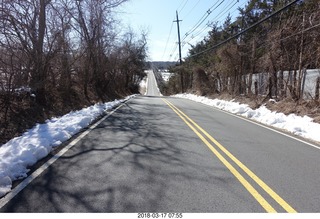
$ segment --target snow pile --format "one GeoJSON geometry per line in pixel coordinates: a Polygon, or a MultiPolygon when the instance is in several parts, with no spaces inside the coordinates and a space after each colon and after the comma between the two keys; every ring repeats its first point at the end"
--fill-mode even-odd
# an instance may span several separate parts
{"type": "Polygon", "coordinates": [[[201,96],[190,94],[179,94],[174,96],[176,97],[185,98],[211,106],[218,108],[225,111],[245,117],[259,122],[267,125],[286,130],[294,134],[302,137],[320,142],[320,124],[312,122],[313,119],[307,116],[298,116],[294,114],[286,115],[282,113],[273,112],[268,109],[264,106],[254,110],[250,108],[247,104],[242,104],[235,102],[231,101],[227,101],[216,99],[211,99],[201,96]]]}
{"type": "Polygon", "coordinates": [[[112,102],[104,103],[100,103],[78,111],[71,112],[59,118],[54,118],[47,120],[45,124],[38,124],[34,127],[26,132],[21,136],[13,139],[0,147],[0,197],[11,191],[12,181],[27,177],[28,167],[32,166],[39,160],[47,156],[52,150],[63,142],[67,140],[84,128],[90,125],[93,121],[107,110],[109,110],[119,105],[123,102],[133,97],[134,95],[121,100],[116,100],[112,102]]]}

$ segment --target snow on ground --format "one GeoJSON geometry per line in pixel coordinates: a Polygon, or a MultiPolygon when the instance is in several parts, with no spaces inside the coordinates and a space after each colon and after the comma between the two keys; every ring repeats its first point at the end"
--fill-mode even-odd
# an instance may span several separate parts
{"type": "MultiPolygon", "coordinates": [[[[147,87],[148,81],[148,77],[147,76],[143,78],[143,81],[142,79],[139,85],[140,89],[140,93],[142,91],[144,91],[143,95],[146,95],[147,93],[147,87]]],[[[144,72],[147,73],[147,71],[144,72]]]]}
{"type": "Polygon", "coordinates": [[[25,178],[29,170],[28,167],[32,166],[39,160],[47,156],[52,150],[63,142],[67,140],[84,128],[90,125],[95,119],[103,114],[107,110],[109,110],[119,105],[123,102],[133,97],[133,95],[121,100],[116,100],[112,102],[104,103],[100,103],[78,111],[71,112],[59,118],[54,118],[47,120],[45,124],[39,124],[27,131],[21,136],[13,139],[0,147],[0,197],[11,191],[12,181],[25,178]]]}
{"type": "Polygon", "coordinates": [[[146,77],[142,80],[141,81],[139,85],[140,88],[146,88],[147,86],[147,77],[146,77]]]}
{"type": "MultiPolygon", "coordinates": [[[[19,137],[13,139],[0,147],[0,197],[11,191],[12,181],[26,177],[28,172],[28,167],[32,166],[39,160],[48,155],[52,150],[63,142],[67,140],[84,128],[90,125],[94,120],[105,112],[119,105],[134,96],[130,96],[122,100],[118,100],[102,104],[102,103],[91,106],[78,111],[71,112],[59,118],[54,118],[47,120],[45,124],[38,124],[33,128],[29,130],[19,137]]],[[[305,116],[303,117],[292,114],[286,116],[282,113],[272,112],[264,106],[254,110],[247,105],[231,101],[227,101],[216,99],[210,99],[205,97],[188,94],[179,94],[174,97],[185,98],[224,110],[272,126],[286,130],[296,135],[317,141],[320,141],[320,124],[312,122],[312,118],[305,116]]]]}
{"type": "Polygon", "coordinates": [[[169,72],[165,71],[162,71],[161,74],[162,77],[165,82],[168,82],[170,78],[173,74],[169,72]]]}
{"type": "Polygon", "coordinates": [[[298,136],[320,142],[320,124],[312,122],[312,118],[305,116],[301,117],[294,114],[286,115],[282,113],[274,112],[271,111],[264,106],[254,110],[250,108],[247,104],[241,104],[236,102],[217,99],[211,99],[201,96],[190,94],[179,94],[173,96],[177,97],[184,98],[188,99],[221,109],[222,110],[245,117],[259,122],[264,124],[285,130],[298,136]]]}

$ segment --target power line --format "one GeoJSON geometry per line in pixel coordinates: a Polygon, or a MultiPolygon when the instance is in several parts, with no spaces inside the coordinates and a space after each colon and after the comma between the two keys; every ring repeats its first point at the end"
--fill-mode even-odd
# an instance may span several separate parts
{"type": "MultiPolygon", "coordinates": [[[[186,42],[186,40],[182,41],[185,43],[183,44],[190,43],[195,40],[201,38],[205,36],[202,34],[202,33],[208,29],[209,27],[210,29],[210,26],[209,21],[207,24],[203,26],[203,28],[191,36],[191,39],[186,42]]],[[[207,32],[206,33],[207,35],[207,32]]]]}
{"type": "Polygon", "coordinates": [[[276,15],[282,11],[285,10],[290,7],[294,4],[301,0],[294,0],[285,6],[274,12],[268,16],[264,18],[247,28],[243,30],[231,37],[209,48],[197,53],[190,56],[189,57],[189,58],[197,56],[210,51],[234,39],[248,31],[260,24],[267,20],[276,15]]]}
{"type": "MultiPolygon", "coordinates": [[[[220,13],[216,15],[216,17],[212,20],[218,20],[216,19],[220,16],[221,17],[233,8],[239,1],[240,0],[238,0],[234,3],[232,4],[234,5],[230,5],[233,3],[231,1],[230,4],[226,6],[226,9],[221,11],[220,12],[220,13]],[[228,7],[230,8],[227,8],[228,7]]],[[[205,31],[209,26],[209,24],[206,24],[201,30],[196,33],[192,35],[192,39],[187,42],[191,42],[193,40],[205,31]]],[[[184,41],[186,39],[185,37],[184,41]]]]}
{"type": "Polygon", "coordinates": [[[170,56],[169,54],[170,58],[171,60],[171,58],[178,47],[178,43],[174,43],[174,46],[172,50],[171,51],[170,56]]]}
{"type": "Polygon", "coordinates": [[[182,0],[177,9],[178,11],[179,9],[183,4],[183,6],[181,10],[183,9],[185,5],[188,0],[182,0]]]}
{"type": "Polygon", "coordinates": [[[184,17],[187,17],[195,8],[199,3],[201,1],[199,0],[198,1],[192,8],[184,17]]]}
{"type": "MultiPolygon", "coordinates": [[[[227,12],[230,11],[237,3],[239,3],[239,0],[237,0],[238,1],[233,4],[230,8],[223,13],[223,14],[221,14],[222,12],[220,12],[221,13],[216,16],[216,19],[220,15],[221,17],[226,14],[227,12]],[[220,14],[221,14],[221,15],[220,14]]],[[[230,6],[231,4],[229,5],[230,6]]],[[[230,13],[230,12],[229,12],[230,13]]]]}
{"type": "MultiPolygon", "coordinates": [[[[224,0],[220,1],[216,1],[198,21],[185,35],[181,43],[183,48],[186,44],[190,44],[189,42],[193,41],[197,37],[201,34],[210,27],[209,24],[209,22],[200,29],[202,30],[198,30],[199,26],[211,15],[214,10],[215,10],[225,2],[227,1],[224,0]],[[195,34],[191,35],[196,29],[197,31],[195,34]],[[186,39],[191,36],[191,38],[190,40],[186,40],[186,39]]],[[[227,4],[224,8],[215,18],[216,19],[221,13],[231,11],[229,10],[235,6],[239,1],[240,0],[236,0],[236,2],[232,1],[227,4]]],[[[178,47],[176,43],[175,46],[170,54],[170,57],[172,57],[176,51],[176,50],[178,47]]],[[[193,11],[195,7],[199,4],[200,0],[198,0],[191,10],[187,13],[190,14],[192,10],[193,11]]],[[[183,4],[183,1],[182,1],[179,7],[183,4]]]]}
{"type": "Polygon", "coordinates": [[[172,22],[169,33],[166,43],[164,51],[162,57],[163,58],[166,52],[167,46],[171,35],[173,26],[173,22],[172,22]]]}
{"type": "Polygon", "coordinates": [[[282,41],[292,37],[300,34],[310,30],[312,29],[320,26],[320,24],[316,24],[318,25],[315,25],[306,29],[303,30],[291,35],[281,39],[278,41],[282,41]]]}
{"type": "Polygon", "coordinates": [[[180,33],[180,31],[179,22],[181,22],[181,20],[179,20],[178,13],[178,11],[176,11],[176,20],[173,22],[177,22],[178,39],[179,53],[180,66],[182,64],[181,49],[180,33]]]}
{"type": "Polygon", "coordinates": [[[190,28],[192,29],[186,33],[185,36],[182,41],[183,41],[203,23],[213,11],[221,5],[225,0],[220,1],[222,2],[217,2],[206,11],[206,12],[194,26],[194,27],[190,28]],[[212,9],[213,8],[215,9],[212,9]]]}
{"type": "MultiPolygon", "coordinates": [[[[181,56],[181,46],[180,37],[179,22],[182,21],[178,19],[178,13],[176,10],[176,19],[178,20],[174,20],[172,24],[175,22],[177,22],[178,32],[178,43],[175,43],[173,49],[172,48],[170,55],[169,54],[170,61],[174,53],[178,47],[179,45],[179,53],[181,56]]],[[[180,59],[181,61],[181,58],[180,59]]]]}
{"type": "Polygon", "coordinates": [[[233,15],[235,11],[239,10],[239,8],[240,8],[246,4],[248,2],[243,2],[240,6],[231,12],[232,16],[233,15]]]}
{"type": "Polygon", "coordinates": [[[203,16],[195,25],[191,30],[186,33],[186,37],[184,39],[193,32],[208,18],[210,14],[222,4],[225,0],[222,0],[212,11],[212,9],[218,2],[212,6],[212,7],[207,10],[207,11],[203,16]]]}
{"type": "Polygon", "coordinates": [[[183,6],[179,11],[179,13],[182,11],[188,2],[188,0],[186,0],[186,1],[183,6]]]}

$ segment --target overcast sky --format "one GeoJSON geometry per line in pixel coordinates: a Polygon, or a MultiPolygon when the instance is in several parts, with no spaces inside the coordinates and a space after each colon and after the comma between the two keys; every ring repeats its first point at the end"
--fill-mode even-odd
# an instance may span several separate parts
{"type": "Polygon", "coordinates": [[[233,19],[238,15],[238,9],[239,7],[243,8],[247,0],[217,0],[131,0],[122,7],[121,18],[125,24],[129,25],[137,32],[142,29],[148,30],[149,60],[156,61],[176,61],[179,59],[178,55],[177,38],[177,23],[173,22],[176,18],[176,11],[178,11],[180,23],[180,31],[182,43],[182,57],[186,57],[191,44],[194,45],[205,37],[209,30],[208,25],[207,27],[208,22],[223,22],[228,14],[229,12],[233,19]],[[211,13],[207,13],[210,8],[211,13]],[[204,20],[202,24],[198,22],[204,20]]]}

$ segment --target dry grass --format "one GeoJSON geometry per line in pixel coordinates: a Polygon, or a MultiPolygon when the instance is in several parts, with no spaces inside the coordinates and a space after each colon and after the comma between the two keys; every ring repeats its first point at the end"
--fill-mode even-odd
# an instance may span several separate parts
{"type": "Polygon", "coordinates": [[[266,107],[271,110],[274,111],[281,112],[287,115],[291,114],[295,114],[301,116],[308,116],[314,119],[314,122],[320,123],[320,107],[319,102],[312,100],[308,101],[304,100],[298,101],[300,102],[295,102],[289,99],[285,99],[275,103],[271,102],[267,102],[266,107]]]}
{"type": "MultiPolygon", "coordinates": [[[[68,99],[62,99],[57,90],[50,93],[50,106],[44,108],[36,104],[34,100],[27,98],[17,100],[15,99],[12,100],[6,118],[5,115],[5,111],[2,104],[0,104],[0,146],[5,143],[9,140],[15,137],[19,136],[23,133],[28,129],[32,128],[35,124],[39,123],[43,123],[49,118],[62,116],[71,111],[78,110],[91,105],[99,101],[98,97],[94,97],[94,93],[89,91],[89,94],[91,99],[89,102],[87,99],[82,93],[80,88],[74,87],[70,93],[68,99]]],[[[127,95],[120,95],[118,96],[114,96],[114,97],[110,95],[109,99],[112,100],[116,98],[120,98],[127,95]]],[[[0,98],[0,103],[2,102],[0,98]]]]}
{"type": "Polygon", "coordinates": [[[290,99],[284,99],[276,102],[267,100],[263,97],[257,97],[251,98],[244,96],[239,96],[235,97],[229,94],[225,93],[224,94],[214,95],[208,96],[211,98],[216,98],[230,101],[230,99],[243,104],[247,104],[253,109],[259,108],[263,103],[269,110],[284,113],[285,115],[294,114],[301,116],[308,116],[312,118],[314,122],[320,123],[320,105],[319,101],[311,100],[301,100],[297,102],[290,99]]]}

